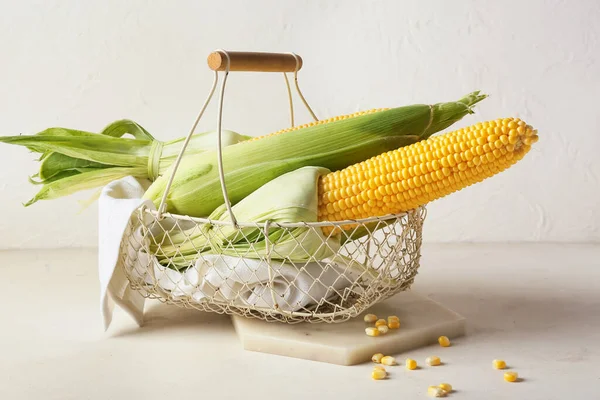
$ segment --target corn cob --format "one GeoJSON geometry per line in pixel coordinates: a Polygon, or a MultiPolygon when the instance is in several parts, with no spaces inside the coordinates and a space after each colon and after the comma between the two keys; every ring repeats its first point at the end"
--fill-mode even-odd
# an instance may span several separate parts
{"type": "MultiPolygon", "coordinates": [[[[380,154],[427,138],[432,134],[446,128],[472,111],[472,106],[487,96],[474,92],[457,101],[432,105],[415,105],[365,113],[361,115],[338,117],[327,123],[316,123],[311,126],[288,131],[258,140],[227,147],[222,152],[223,167],[229,200],[235,204],[261,186],[279,176],[304,166],[313,166],[338,170],[380,154]]],[[[170,212],[194,216],[207,216],[224,202],[218,171],[218,155],[216,151],[203,153],[203,157],[183,158],[167,197],[167,208],[170,212]]],[[[167,172],[153,183],[144,196],[158,205],[166,188],[171,172],[167,172]]]]}
{"type": "MultiPolygon", "coordinates": [[[[471,185],[504,170],[523,158],[533,143],[538,141],[537,131],[519,119],[507,118],[478,124],[378,155],[370,159],[324,176],[319,180],[319,221],[330,221],[365,218],[403,212],[417,207],[471,185]]],[[[346,229],[354,228],[352,224],[341,228],[346,229]]],[[[326,232],[332,232],[330,227],[326,232]]]]}

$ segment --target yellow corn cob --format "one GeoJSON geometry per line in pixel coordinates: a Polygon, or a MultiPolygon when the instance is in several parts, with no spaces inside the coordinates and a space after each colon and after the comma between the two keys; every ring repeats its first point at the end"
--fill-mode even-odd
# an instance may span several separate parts
{"type": "MultiPolygon", "coordinates": [[[[319,221],[330,221],[365,218],[403,212],[417,207],[452,193],[504,170],[525,156],[532,144],[538,141],[537,131],[519,119],[507,118],[481,123],[449,133],[418,142],[408,146],[381,154],[370,159],[324,176],[319,180],[319,221]]],[[[342,229],[350,229],[355,225],[346,225],[342,229]]],[[[333,229],[323,229],[327,233],[333,229]]]]}
{"type": "Polygon", "coordinates": [[[250,139],[244,142],[250,142],[280,134],[288,132],[295,131],[306,128],[314,126],[321,125],[337,121],[344,120],[360,116],[374,113],[387,110],[390,108],[380,108],[378,109],[374,109],[363,111],[357,112],[352,114],[342,115],[323,120],[316,121],[305,124],[283,129],[269,134],[256,137],[250,139]]]}

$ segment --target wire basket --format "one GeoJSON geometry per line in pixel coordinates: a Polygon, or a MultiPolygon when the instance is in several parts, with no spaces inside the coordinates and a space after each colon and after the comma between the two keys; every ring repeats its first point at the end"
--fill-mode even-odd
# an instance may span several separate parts
{"type": "Polygon", "coordinates": [[[300,98],[312,116],[318,120],[299,89],[297,74],[302,65],[302,59],[294,54],[244,53],[219,50],[209,55],[209,65],[215,72],[212,88],[177,158],[158,210],[143,206],[133,213],[125,231],[120,250],[121,263],[132,288],[144,296],[182,307],[290,323],[301,322],[341,322],[358,315],[372,305],[411,287],[419,267],[423,223],[426,215],[424,206],[405,213],[364,219],[329,222],[262,223],[237,221],[228,198],[221,156],[222,107],[226,80],[230,71],[254,71],[283,72],[288,92],[292,127],[294,123],[292,96],[286,72],[293,72],[295,86],[300,98]],[[165,213],[167,196],[186,147],[217,87],[220,71],[224,71],[218,106],[217,130],[219,135],[218,150],[218,164],[222,190],[230,222],[165,213]],[[199,241],[206,243],[225,237],[223,230],[234,227],[236,234],[221,244],[219,253],[195,244],[199,241]],[[284,236],[295,238],[284,250],[270,240],[270,234],[275,227],[284,236]],[[313,241],[310,252],[303,244],[303,239],[309,236],[322,238],[316,249],[313,241]],[[294,236],[299,228],[307,235],[294,236]]]}

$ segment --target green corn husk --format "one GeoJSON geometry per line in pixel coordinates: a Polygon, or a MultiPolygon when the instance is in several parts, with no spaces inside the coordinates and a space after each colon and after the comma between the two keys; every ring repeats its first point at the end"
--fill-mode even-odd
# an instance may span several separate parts
{"type": "MultiPolygon", "coordinates": [[[[411,105],[314,126],[267,137],[260,140],[236,144],[223,149],[223,162],[226,184],[230,201],[235,204],[264,184],[285,173],[309,165],[337,170],[377,155],[427,138],[434,133],[446,128],[466,115],[472,113],[472,106],[487,97],[478,92],[474,92],[457,101],[432,105],[411,105]]],[[[167,197],[167,208],[170,212],[198,217],[207,215],[224,203],[219,177],[216,151],[208,151],[200,158],[186,157],[181,163],[167,197]]],[[[154,182],[144,196],[158,206],[171,173],[171,169],[154,182]]]]}
{"type": "MultiPolygon", "coordinates": [[[[41,153],[39,172],[30,177],[30,182],[42,186],[41,190],[24,206],[28,206],[39,200],[46,200],[58,198],[83,190],[101,187],[113,181],[130,175],[138,178],[154,180],[156,176],[165,172],[177,157],[185,138],[162,143],[158,141],[141,126],[131,120],[121,120],[111,123],[100,134],[64,128],[49,128],[35,135],[12,136],[0,137],[0,142],[23,146],[34,152],[41,153]],[[123,137],[129,133],[133,138],[123,137]]],[[[217,133],[213,131],[193,135],[186,152],[186,156],[194,156],[216,147],[217,133]]],[[[223,130],[223,145],[228,146],[248,139],[251,137],[223,130]]]]}
{"type": "MultiPolygon", "coordinates": [[[[296,222],[317,222],[318,192],[317,183],[320,175],[328,173],[328,169],[313,167],[304,167],[283,175],[267,183],[246,197],[232,208],[235,218],[241,221],[256,223],[259,227],[250,227],[236,228],[230,224],[222,225],[212,225],[206,224],[185,230],[174,229],[153,238],[151,247],[161,263],[179,269],[189,266],[197,257],[198,253],[227,255],[246,258],[264,258],[267,254],[267,243],[264,233],[264,223],[269,220],[270,224],[296,222]]],[[[321,259],[331,256],[339,246],[339,237],[324,237],[321,229],[312,229],[304,227],[285,229],[271,225],[269,231],[268,240],[271,247],[271,258],[296,262],[301,262],[310,259],[321,259]],[[324,241],[329,246],[323,246],[324,241]]],[[[212,212],[208,219],[215,221],[232,222],[226,206],[222,205],[212,212]]]]}

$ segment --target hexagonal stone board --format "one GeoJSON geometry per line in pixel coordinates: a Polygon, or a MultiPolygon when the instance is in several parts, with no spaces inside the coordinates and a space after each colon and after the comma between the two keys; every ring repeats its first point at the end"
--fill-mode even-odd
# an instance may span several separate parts
{"type": "Polygon", "coordinates": [[[450,338],[465,335],[465,318],[424,296],[408,291],[399,294],[373,307],[359,317],[343,323],[335,324],[316,324],[304,323],[294,324],[270,323],[259,320],[233,316],[233,322],[244,348],[248,350],[336,364],[343,365],[352,365],[369,361],[374,353],[397,354],[416,348],[436,343],[439,336],[444,335],[450,338]],[[388,334],[377,337],[366,336],[364,328],[369,325],[364,322],[362,316],[367,313],[374,313],[380,318],[386,318],[390,315],[397,315],[402,323],[400,329],[391,329],[388,334]]]}

